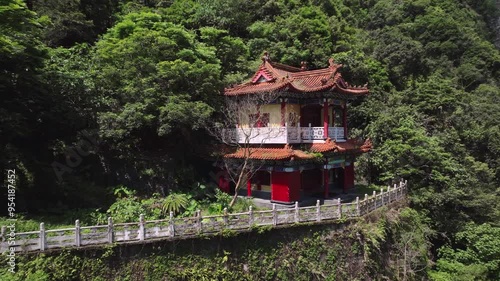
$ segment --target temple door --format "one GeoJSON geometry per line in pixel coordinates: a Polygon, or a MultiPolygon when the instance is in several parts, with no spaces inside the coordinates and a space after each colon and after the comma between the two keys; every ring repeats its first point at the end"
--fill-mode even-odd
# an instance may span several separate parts
{"type": "Polygon", "coordinates": [[[342,168],[337,168],[333,169],[333,178],[332,180],[333,184],[333,188],[337,189],[344,189],[344,169],[342,168]]]}
{"type": "Polygon", "coordinates": [[[307,105],[302,108],[301,109],[301,127],[308,127],[310,123],[312,127],[321,127],[323,126],[321,122],[321,106],[319,105],[307,105]]]}

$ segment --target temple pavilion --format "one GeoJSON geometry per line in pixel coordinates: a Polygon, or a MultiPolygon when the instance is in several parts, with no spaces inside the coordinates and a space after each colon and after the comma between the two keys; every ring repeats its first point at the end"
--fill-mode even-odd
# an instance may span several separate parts
{"type": "MultiPolygon", "coordinates": [[[[304,62],[300,68],[273,62],[265,52],[261,64],[249,81],[224,89],[224,95],[234,100],[245,95],[262,95],[274,92],[276,99],[266,104],[260,105],[257,111],[249,116],[247,124],[236,124],[236,128],[232,129],[237,136],[243,134],[251,127],[257,137],[247,139],[236,137],[235,142],[248,141],[222,157],[241,161],[247,157],[259,163],[258,169],[246,178],[246,189],[240,187],[240,191],[249,196],[270,198],[272,202],[289,203],[299,201],[305,196],[318,196],[330,197],[332,190],[341,190],[345,192],[354,186],[354,164],[356,156],[371,150],[372,145],[369,139],[365,140],[348,139],[348,101],[368,95],[369,91],[366,85],[361,87],[348,85],[338,70],[343,66],[330,59],[328,68],[308,70],[304,62]]],[[[219,180],[219,187],[224,190],[228,190],[228,180],[222,177],[219,180]]]]}

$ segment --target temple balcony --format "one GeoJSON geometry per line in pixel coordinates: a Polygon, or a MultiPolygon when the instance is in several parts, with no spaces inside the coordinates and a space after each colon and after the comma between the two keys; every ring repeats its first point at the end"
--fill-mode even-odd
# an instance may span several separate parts
{"type": "Polygon", "coordinates": [[[255,144],[276,144],[309,143],[317,142],[322,143],[328,138],[336,142],[346,142],[344,127],[328,127],[327,135],[325,135],[325,127],[315,127],[309,126],[307,127],[255,127],[243,128],[227,129],[227,135],[232,142],[255,144]]]}

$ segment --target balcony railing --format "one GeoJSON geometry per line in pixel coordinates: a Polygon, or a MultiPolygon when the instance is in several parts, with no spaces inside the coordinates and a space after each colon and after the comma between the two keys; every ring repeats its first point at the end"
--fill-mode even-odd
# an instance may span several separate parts
{"type": "MultiPolygon", "coordinates": [[[[303,143],[323,141],[327,138],[324,135],[324,127],[262,127],[258,128],[247,128],[227,129],[226,135],[234,142],[254,144],[275,144],[298,143],[303,143]]],[[[342,127],[328,127],[328,137],[337,142],[341,142],[345,141],[344,128],[342,127]]]]}
{"type": "Polygon", "coordinates": [[[329,127],[328,131],[328,135],[330,139],[335,140],[345,140],[344,127],[329,127]]]}

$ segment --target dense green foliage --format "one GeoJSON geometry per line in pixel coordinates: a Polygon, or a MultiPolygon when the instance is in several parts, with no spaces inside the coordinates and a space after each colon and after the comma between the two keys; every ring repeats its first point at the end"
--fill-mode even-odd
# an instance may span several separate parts
{"type": "MultiPolygon", "coordinates": [[[[297,66],[306,60],[312,68],[326,66],[329,56],[344,64],[343,73],[347,80],[360,84],[368,83],[372,95],[351,104],[349,125],[352,137],[371,137],[375,151],[361,157],[357,164],[358,174],[374,184],[386,184],[393,178],[403,177],[410,182],[413,217],[433,229],[419,232],[433,245],[414,265],[434,280],[482,280],[498,278],[499,249],[500,125],[500,52],[491,42],[493,35],[489,19],[499,16],[493,0],[369,0],[272,0],[150,1],[36,0],[0,0],[0,118],[0,164],[2,170],[15,168],[17,173],[17,210],[28,217],[41,212],[59,214],[81,208],[98,208],[126,220],[153,206],[161,206],[150,216],[164,216],[166,212],[194,212],[201,197],[198,188],[211,179],[206,175],[211,166],[202,158],[211,140],[203,129],[221,105],[218,94],[224,86],[244,79],[258,63],[263,50],[269,51],[273,60],[297,66]],[[116,199],[112,191],[121,184],[136,193],[116,199]],[[432,258],[436,266],[426,266],[432,258]],[[129,216],[120,210],[132,210],[129,216]]],[[[206,204],[215,212],[220,212],[225,204],[220,198],[206,204]]],[[[426,241],[420,240],[415,252],[426,251],[426,241]]],[[[402,237],[416,230],[403,227],[402,237]]]]}

